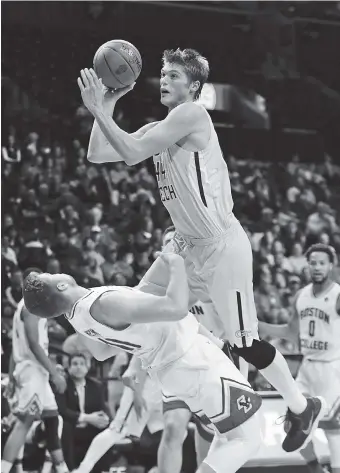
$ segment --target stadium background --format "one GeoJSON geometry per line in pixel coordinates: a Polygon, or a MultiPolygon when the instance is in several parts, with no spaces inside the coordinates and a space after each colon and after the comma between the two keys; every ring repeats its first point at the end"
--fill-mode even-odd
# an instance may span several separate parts
{"type": "MultiPolygon", "coordinates": [[[[340,65],[335,45],[340,44],[340,3],[334,2],[140,2],[2,2],[2,373],[5,378],[11,346],[11,323],[16,304],[20,298],[21,271],[30,266],[38,266],[45,270],[70,273],[85,287],[107,284],[135,285],[149,267],[161,245],[161,233],[171,222],[160,201],[151,161],[130,168],[121,163],[94,166],[86,161],[86,149],[93,119],[82,105],[76,79],[81,68],[91,66],[93,56],[99,45],[110,39],[122,38],[135,44],[143,55],[143,71],[133,92],[118,103],[114,118],[124,130],[133,131],[144,124],[164,117],[157,90],[161,55],[164,48],[194,47],[208,58],[211,66],[210,83],[202,97],[214,121],[230,171],[236,215],[247,230],[254,250],[254,284],[259,319],[284,324],[291,315],[291,300],[298,288],[309,280],[302,251],[310,244],[319,241],[332,244],[340,254],[340,157],[340,65]]],[[[67,337],[73,334],[70,326],[61,320],[50,325],[51,355],[61,364],[67,337]]],[[[276,344],[289,357],[293,371],[299,363],[298,348],[277,339],[276,344]]],[[[277,440],[272,450],[273,464],[301,463],[299,456],[287,458],[279,449],[277,440]]],[[[285,412],[279,400],[265,399],[269,418],[285,412]]],[[[93,374],[105,383],[112,372],[109,367],[93,365],[93,374]]],[[[272,388],[252,370],[251,380],[256,390],[267,391],[272,388]]],[[[275,436],[274,421],[268,424],[268,446],[275,436]]],[[[271,455],[268,448],[258,465],[265,465],[271,455]]],[[[340,283],[340,267],[335,267],[334,278],[340,283]]],[[[320,432],[320,452],[325,448],[320,432]]]]}

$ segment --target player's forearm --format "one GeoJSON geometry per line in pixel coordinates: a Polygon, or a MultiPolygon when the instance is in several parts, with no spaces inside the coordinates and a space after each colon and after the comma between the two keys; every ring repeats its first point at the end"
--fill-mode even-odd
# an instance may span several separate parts
{"type": "Polygon", "coordinates": [[[260,335],[268,336],[270,337],[277,338],[292,339],[292,335],[289,324],[280,325],[272,324],[259,321],[259,327],[260,335]]]}
{"type": "Polygon", "coordinates": [[[187,277],[184,264],[184,261],[178,260],[172,263],[169,268],[170,270],[170,277],[168,286],[166,292],[165,300],[167,305],[168,310],[172,312],[175,320],[178,320],[185,317],[188,313],[189,301],[189,291],[187,277]]]}
{"type": "Polygon", "coordinates": [[[87,156],[88,161],[95,163],[102,163],[123,161],[122,156],[118,153],[114,149],[104,135],[99,126],[96,120],[95,120],[92,127],[89,144],[87,156]]]}
{"type": "Polygon", "coordinates": [[[30,344],[30,348],[39,363],[47,370],[51,377],[57,374],[56,366],[54,365],[48,357],[43,349],[38,344],[34,343],[35,344],[30,344]]]}
{"type": "Polygon", "coordinates": [[[132,136],[128,133],[120,129],[113,119],[105,114],[101,109],[94,114],[97,123],[101,131],[117,155],[119,155],[124,162],[128,165],[134,165],[148,158],[150,156],[144,156],[140,144],[140,140],[132,136]]]}
{"type": "Polygon", "coordinates": [[[203,335],[215,344],[218,348],[223,349],[224,343],[224,341],[214,336],[210,331],[200,324],[199,325],[199,332],[202,336],[203,335]]]}

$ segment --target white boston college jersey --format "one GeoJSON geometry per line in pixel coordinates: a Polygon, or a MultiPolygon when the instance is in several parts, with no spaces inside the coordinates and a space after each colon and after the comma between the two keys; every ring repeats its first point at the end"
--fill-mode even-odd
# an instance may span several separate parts
{"type": "Polygon", "coordinates": [[[311,283],[301,290],[296,302],[296,308],[299,316],[300,330],[300,342],[301,352],[306,359],[328,361],[332,361],[336,359],[340,359],[340,316],[336,310],[336,306],[337,300],[340,294],[340,285],[334,282],[328,290],[322,294],[314,296],[311,283]]]}
{"type": "MultiPolygon", "coordinates": [[[[13,357],[15,364],[28,360],[37,363],[43,369],[42,367],[30,349],[25,330],[24,323],[22,319],[22,310],[24,306],[24,300],[22,299],[18,304],[18,305],[13,318],[12,344],[13,350],[13,357]]],[[[49,337],[48,339],[48,324],[47,319],[40,318],[38,322],[39,344],[48,356],[49,337]]]]}
{"type": "Polygon", "coordinates": [[[183,235],[198,238],[208,238],[220,235],[227,230],[229,217],[232,213],[233,203],[228,169],[223,157],[218,138],[209,114],[205,111],[209,119],[211,132],[208,145],[204,150],[197,152],[188,151],[175,144],[169,148],[153,156],[157,181],[161,199],[169,213],[177,231],[183,235]]]}
{"type": "Polygon", "coordinates": [[[223,325],[212,303],[203,303],[199,301],[191,307],[190,312],[194,314],[199,323],[212,333],[217,337],[223,339],[225,336],[225,330],[223,325]]]}
{"type": "Polygon", "coordinates": [[[177,359],[187,352],[194,342],[198,333],[198,323],[194,316],[190,314],[180,321],[172,322],[159,322],[132,324],[127,328],[123,330],[117,330],[97,322],[90,314],[91,307],[96,300],[103,294],[107,292],[127,292],[131,293],[137,289],[123,286],[106,286],[108,287],[93,288],[83,297],[76,302],[70,314],[67,318],[76,331],[85,336],[126,351],[141,358],[143,368],[160,368],[177,359]]]}

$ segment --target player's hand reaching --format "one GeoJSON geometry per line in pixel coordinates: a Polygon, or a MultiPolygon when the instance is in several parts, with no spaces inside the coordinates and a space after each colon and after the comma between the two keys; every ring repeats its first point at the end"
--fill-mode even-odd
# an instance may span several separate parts
{"type": "Polygon", "coordinates": [[[171,266],[172,265],[176,265],[180,264],[180,265],[184,264],[184,259],[179,255],[175,253],[170,253],[160,252],[159,255],[160,258],[167,264],[171,266]]]}
{"type": "Polygon", "coordinates": [[[63,375],[62,375],[57,372],[51,377],[51,380],[54,385],[55,386],[58,393],[63,393],[66,389],[66,381],[63,375]]]}
{"type": "Polygon", "coordinates": [[[100,111],[104,109],[104,96],[107,90],[93,69],[87,69],[87,68],[80,71],[81,77],[78,77],[77,82],[80,90],[84,105],[86,106],[89,111],[93,114],[97,111],[100,111]]]}

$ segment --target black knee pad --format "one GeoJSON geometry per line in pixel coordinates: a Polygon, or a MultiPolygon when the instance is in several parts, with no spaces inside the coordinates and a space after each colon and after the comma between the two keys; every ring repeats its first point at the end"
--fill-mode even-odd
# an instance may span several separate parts
{"type": "Polygon", "coordinates": [[[240,347],[234,346],[233,351],[240,356],[257,368],[259,370],[267,368],[273,361],[275,357],[276,353],[276,349],[272,345],[267,342],[263,340],[260,341],[255,339],[250,347],[240,347]]]}
{"type": "Polygon", "coordinates": [[[46,446],[49,452],[61,449],[61,443],[58,435],[58,431],[59,421],[58,416],[54,416],[52,417],[47,417],[43,419],[44,421],[46,441],[46,446]]]}

